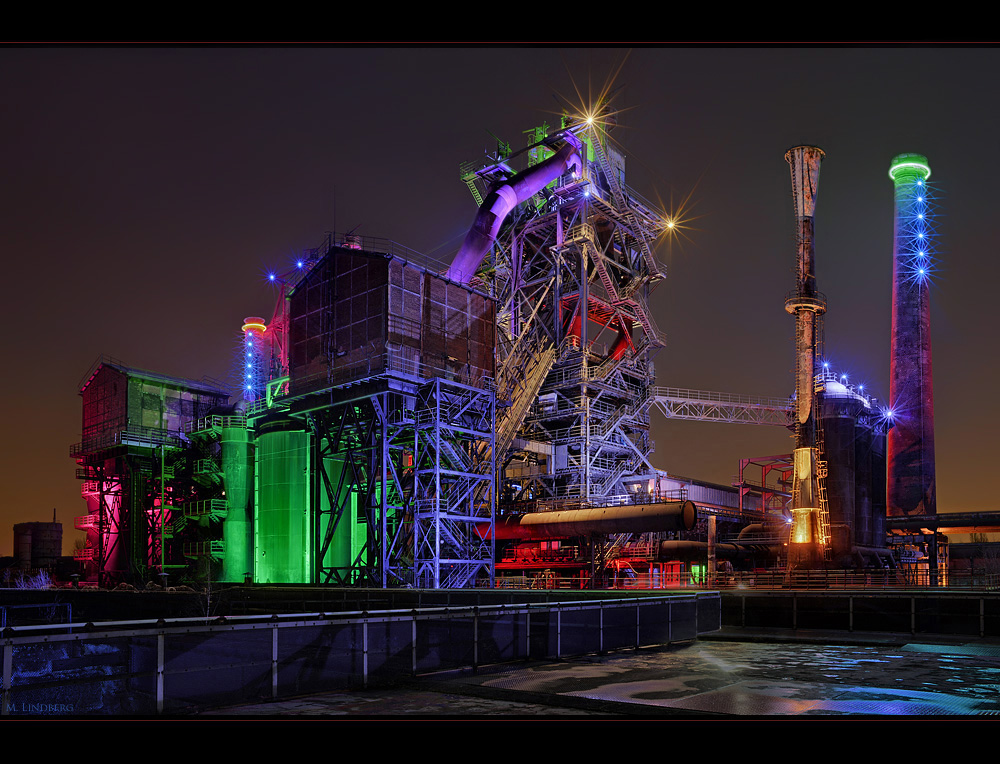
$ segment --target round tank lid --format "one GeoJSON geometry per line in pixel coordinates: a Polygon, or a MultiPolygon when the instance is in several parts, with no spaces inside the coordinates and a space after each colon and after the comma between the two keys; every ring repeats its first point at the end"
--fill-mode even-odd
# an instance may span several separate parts
{"type": "Polygon", "coordinates": [[[928,179],[931,174],[931,170],[927,158],[923,155],[912,153],[898,154],[892,161],[889,171],[889,176],[894,182],[899,178],[909,175],[917,175],[924,179],[928,179]]]}
{"type": "Polygon", "coordinates": [[[241,331],[256,330],[261,333],[264,333],[266,329],[265,319],[261,317],[252,316],[244,318],[244,323],[241,331]]]}
{"type": "Polygon", "coordinates": [[[862,395],[838,381],[828,379],[823,381],[824,393],[827,397],[844,398],[848,398],[858,400],[867,407],[871,407],[869,401],[862,395]]]}

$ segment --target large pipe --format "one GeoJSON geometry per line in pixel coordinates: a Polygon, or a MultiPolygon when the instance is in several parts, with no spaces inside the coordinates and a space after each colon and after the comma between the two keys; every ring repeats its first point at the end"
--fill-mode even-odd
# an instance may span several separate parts
{"type": "MultiPolygon", "coordinates": [[[[565,538],[595,534],[636,533],[689,530],[694,528],[697,518],[697,507],[692,501],[679,501],[647,504],[588,508],[576,510],[562,510],[510,515],[496,522],[494,534],[496,539],[528,539],[565,538]]],[[[487,526],[482,526],[480,534],[488,534],[487,526]]]]}
{"type": "MultiPolygon", "coordinates": [[[[715,543],[714,550],[716,558],[730,560],[739,560],[766,557],[773,558],[778,557],[782,550],[782,544],[753,544],[715,543]]],[[[699,561],[706,560],[709,553],[709,546],[707,542],[699,541],[671,540],[660,541],[659,552],[659,562],[665,562],[676,560],[686,560],[699,561]]]]}
{"type": "Polygon", "coordinates": [[[466,284],[472,279],[483,260],[494,244],[500,228],[510,211],[539,192],[544,187],[573,168],[576,174],[582,174],[583,164],[577,149],[572,144],[567,144],[551,157],[515,175],[507,181],[494,188],[485,199],[463,244],[446,275],[451,280],[466,284]]]}

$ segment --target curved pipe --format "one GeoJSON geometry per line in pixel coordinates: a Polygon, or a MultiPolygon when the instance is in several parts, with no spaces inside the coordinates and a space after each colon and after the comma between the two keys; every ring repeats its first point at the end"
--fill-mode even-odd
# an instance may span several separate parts
{"type": "MultiPolygon", "coordinates": [[[[498,539],[529,539],[562,538],[600,534],[690,530],[694,528],[697,517],[697,506],[690,501],[648,504],[597,507],[575,510],[558,510],[506,516],[496,522],[494,536],[498,539]]],[[[489,531],[481,530],[480,535],[484,535],[489,531]]]]}
{"type": "Polygon", "coordinates": [[[623,317],[621,326],[619,327],[618,336],[608,352],[608,356],[616,361],[620,360],[631,344],[631,333],[633,322],[629,319],[623,317]]]}
{"type": "MultiPolygon", "coordinates": [[[[708,542],[677,540],[666,540],[659,543],[659,561],[664,562],[680,559],[689,560],[704,560],[708,552],[708,542]]],[[[714,545],[716,558],[733,560],[746,559],[763,556],[770,557],[777,557],[782,549],[782,545],[750,544],[718,543],[714,545]]]]}
{"type": "Polygon", "coordinates": [[[786,541],[791,527],[785,522],[753,523],[744,527],[737,536],[737,543],[743,543],[747,541],[752,544],[754,535],[761,535],[783,537],[786,541]]]}
{"type": "Polygon", "coordinates": [[[582,173],[583,163],[574,145],[566,144],[563,148],[547,159],[517,174],[491,191],[485,199],[463,244],[446,275],[449,279],[466,285],[471,279],[494,243],[500,228],[508,214],[519,204],[529,199],[547,185],[564,174],[572,167],[577,174],[582,173]]]}

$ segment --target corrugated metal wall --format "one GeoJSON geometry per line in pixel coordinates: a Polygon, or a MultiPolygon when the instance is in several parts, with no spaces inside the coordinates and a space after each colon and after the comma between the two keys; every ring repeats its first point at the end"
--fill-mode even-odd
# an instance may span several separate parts
{"type": "Polygon", "coordinates": [[[424,378],[443,376],[469,383],[494,374],[495,304],[490,298],[394,257],[335,248],[310,273],[291,296],[290,365],[292,394],[304,394],[394,370],[424,378]]]}

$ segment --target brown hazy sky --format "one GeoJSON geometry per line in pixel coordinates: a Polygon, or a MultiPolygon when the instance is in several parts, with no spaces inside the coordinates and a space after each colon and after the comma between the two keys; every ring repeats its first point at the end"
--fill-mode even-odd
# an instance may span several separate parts
{"type": "MultiPolygon", "coordinates": [[[[0,241],[9,309],[4,334],[0,555],[12,554],[12,524],[51,518],[53,506],[65,527],[65,549],[73,548],[72,518],[85,512],[68,447],[79,439],[81,414],[76,382],[100,353],[171,376],[228,378],[239,324],[245,315],[270,315],[274,296],[261,277],[268,267],[284,268],[299,250],[319,244],[326,231],[354,229],[450,260],[475,215],[474,201],[458,175],[459,162],[477,159],[492,141],[487,130],[520,147],[524,131],[545,120],[553,124],[563,103],[595,91],[625,56],[617,49],[438,47],[11,47],[0,48],[0,143],[3,147],[0,241]]],[[[993,509],[989,492],[1000,409],[994,390],[1000,374],[991,293],[998,275],[993,214],[998,195],[988,165],[1000,121],[1000,104],[992,96],[1000,52],[992,48],[839,47],[834,48],[689,47],[632,49],[618,75],[621,126],[614,134],[627,155],[627,183],[667,207],[691,193],[697,217],[683,245],[659,252],[669,270],[651,302],[669,343],[657,358],[657,384],[785,397],[791,390],[793,320],[783,311],[783,295],[793,286],[794,231],[785,149],[805,142],[825,149],[816,216],[818,287],[829,296],[825,348],[831,361],[878,395],[887,396],[893,199],[887,169],[894,154],[918,151],[929,158],[937,191],[940,268],[932,301],[939,503],[940,511],[993,509]]],[[[664,421],[654,414],[655,464],[676,473],[728,484],[740,457],[787,452],[791,441],[781,428],[664,421]]]]}

